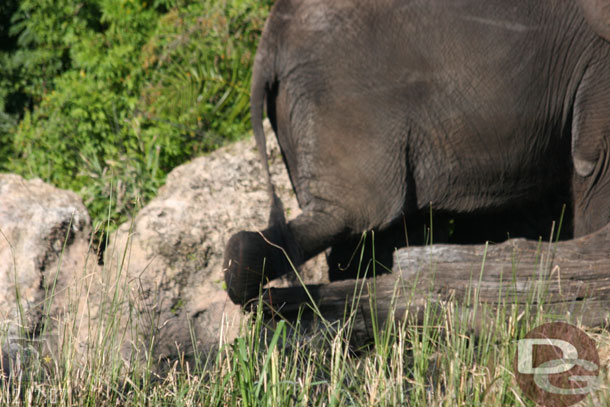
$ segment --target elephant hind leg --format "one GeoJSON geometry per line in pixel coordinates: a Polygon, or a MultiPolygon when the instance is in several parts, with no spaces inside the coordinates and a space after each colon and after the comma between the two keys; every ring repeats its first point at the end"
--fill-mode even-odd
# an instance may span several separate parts
{"type": "Polygon", "coordinates": [[[405,239],[395,235],[393,229],[388,231],[368,232],[332,246],[327,256],[327,261],[329,269],[329,280],[334,281],[357,278],[365,276],[379,275],[391,271],[393,263],[393,253],[395,249],[406,245],[405,239]]]}
{"type": "Polygon", "coordinates": [[[282,243],[276,240],[272,242],[269,237],[274,234],[267,230],[262,232],[241,231],[230,238],[226,246],[223,266],[225,282],[229,296],[234,303],[243,304],[258,295],[261,285],[277,277],[287,265],[285,258],[281,250],[273,245],[282,243]]]}
{"type": "Polygon", "coordinates": [[[573,177],[574,209],[574,233],[575,237],[582,236],[597,231],[610,223],[610,148],[606,148],[606,151],[601,155],[592,171],[591,175],[587,177],[583,177],[575,173],[573,177]]]}
{"type": "Polygon", "coordinates": [[[607,67],[607,63],[600,62],[592,65],[586,73],[578,90],[575,101],[572,134],[572,155],[574,170],[572,183],[574,207],[574,233],[575,237],[591,233],[610,223],[610,71],[607,67]]]}
{"type": "Polygon", "coordinates": [[[319,211],[306,211],[290,222],[287,228],[277,225],[268,228],[261,232],[254,232],[242,231],[232,236],[227,243],[223,265],[225,282],[229,296],[234,303],[244,304],[259,294],[260,286],[288,272],[292,266],[298,267],[308,260],[328,247],[337,243],[346,236],[346,223],[344,217],[338,216],[341,212],[337,210],[332,213],[319,211]]]}
{"type": "Polygon", "coordinates": [[[294,246],[293,251],[295,258],[296,265],[300,265],[325,249],[349,238],[350,234],[347,221],[343,211],[328,207],[325,211],[317,210],[306,210],[297,217],[289,222],[288,227],[291,237],[294,241],[294,246]]]}

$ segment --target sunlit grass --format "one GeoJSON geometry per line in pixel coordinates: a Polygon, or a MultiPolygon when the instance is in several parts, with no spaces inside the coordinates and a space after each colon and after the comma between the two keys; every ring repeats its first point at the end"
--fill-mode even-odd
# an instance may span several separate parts
{"type": "MultiPolygon", "coordinates": [[[[125,358],[123,349],[135,349],[132,340],[144,326],[129,306],[138,299],[128,298],[121,275],[125,264],[119,264],[115,270],[104,270],[105,275],[114,276],[104,285],[106,292],[101,293],[100,318],[94,326],[86,321],[94,310],[87,310],[88,298],[94,299],[89,279],[83,277],[80,291],[72,293],[74,311],[84,302],[85,312],[69,312],[64,320],[55,322],[60,328],[52,344],[24,339],[18,343],[17,362],[10,377],[0,381],[0,406],[138,406],[151,405],[192,406],[450,406],[531,406],[516,384],[512,368],[517,339],[533,327],[552,319],[540,308],[534,312],[525,312],[512,303],[502,304],[493,309],[478,303],[476,289],[464,301],[430,302],[424,305],[423,318],[408,314],[403,319],[390,317],[387,321],[375,320],[376,327],[371,344],[356,343],[352,335],[358,300],[346,305],[345,318],[341,321],[326,321],[318,314],[319,329],[305,331],[299,321],[271,320],[264,315],[262,305],[244,317],[240,335],[230,342],[220,337],[217,349],[211,351],[197,350],[194,358],[181,357],[161,370],[149,344],[136,343],[138,351],[125,358]],[[77,347],[78,329],[87,329],[89,338],[85,347],[77,347]],[[475,326],[476,313],[489,315],[484,329],[475,326]]],[[[602,387],[580,404],[586,406],[607,405],[610,401],[608,362],[610,355],[610,333],[599,329],[588,329],[600,348],[602,387]]],[[[126,258],[128,248],[114,248],[123,251],[126,258]]],[[[0,343],[7,343],[5,333],[0,343]]]]}

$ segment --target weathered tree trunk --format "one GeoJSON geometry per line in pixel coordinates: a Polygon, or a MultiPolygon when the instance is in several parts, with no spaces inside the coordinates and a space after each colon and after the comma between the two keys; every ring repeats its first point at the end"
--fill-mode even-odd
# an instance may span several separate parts
{"type": "MultiPolygon", "coordinates": [[[[610,224],[600,231],[584,237],[552,244],[522,239],[513,239],[497,245],[439,245],[401,249],[395,253],[393,272],[373,279],[349,280],[314,286],[269,289],[263,299],[272,306],[268,309],[272,314],[276,312],[286,318],[294,318],[301,308],[305,324],[316,319],[312,311],[315,307],[323,317],[330,321],[342,320],[350,312],[355,296],[359,299],[355,308],[354,333],[360,340],[372,337],[371,309],[376,309],[377,322],[382,322],[390,315],[401,319],[407,311],[421,320],[423,304],[440,304],[451,299],[455,300],[461,310],[467,311],[477,304],[485,304],[492,310],[502,304],[515,304],[521,308],[542,306],[545,312],[567,316],[589,326],[603,325],[610,315],[610,224]]],[[[474,329],[486,323],[485,312],[479,312],[472,323],[474,329]]]]}

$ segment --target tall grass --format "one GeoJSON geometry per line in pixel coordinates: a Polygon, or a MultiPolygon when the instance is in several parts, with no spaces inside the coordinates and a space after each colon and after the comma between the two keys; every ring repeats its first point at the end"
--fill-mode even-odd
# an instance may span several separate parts
{"type": "MultiPolygon", "coordinates": [[[[44,350],[41,342],[22,340],[17,358],[20,364],[11,377],[0,381],[0,405],[13,406],[158,406],[293,406],[533,406],[524,397],[514,381],[512,365],[517,340],[536,325],[552,319],[539,308],[532,313],[522,311],[515,304],[505,303],[494,309],[478,304],[476,288],[463,302],[454,300],[441,304],[430,301],[423,306],[423,319],[410,314],[396,320],[391,314],[387,321],[376,320],[376,332],[370,344],[356,346],[353,335],[357,303],[348,304],[343,321],[327,321],[319,314],[319,330],[305,330],[300,321],[271,320],[264,315],[262,305],[244,317],[240,335],[230,342],[221,337],[217,349],[206,353],[196,352],[194,359],[179,358],[162,373],[156,368],[156,360],[145,342],[140,352],[124,360],[122,351],[145,325],[125,310],[125,292],[121,277],[107,283],[101,304],[101,318],[95,326],[83,323],[90,311],[79,314],[81,319],[60,321],[57,338],[50,352],[44,350]],[[484,329],[475,329],[476,313],[492,315],[484,329]],[[78,329],[87,329],[89,339],[86,347],[77,348],[78,329]]],[[[610,401],[608,366],[610,335],[603,331],[591,331],[606,353],[602,374],[603,384],[598,392],[580,404],[586,406],[608,405],[610,401]]],[[[72,293],[74,310],[92,292],[84,277],[81,291],[72,293]]],[[[120,275],[124,266],[120,263],[115,270],[105,270],[104,273],[120,275]]]]}

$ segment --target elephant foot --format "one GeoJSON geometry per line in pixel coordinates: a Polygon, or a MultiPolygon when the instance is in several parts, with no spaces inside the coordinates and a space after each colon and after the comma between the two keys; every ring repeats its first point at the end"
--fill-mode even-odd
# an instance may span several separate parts
{"type": "Polygon", "coordinates": [[[242,305],[258,296],[261,285],[279,276],[280,272],[278,265],[281,261],[282,253],[267,242],[260,233],[243,231],[232,236],[227,244],[223,265],[225,281],[229,297],[234,303],[242,305]]]}

